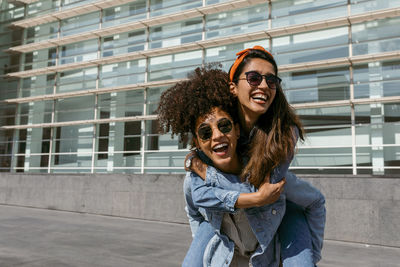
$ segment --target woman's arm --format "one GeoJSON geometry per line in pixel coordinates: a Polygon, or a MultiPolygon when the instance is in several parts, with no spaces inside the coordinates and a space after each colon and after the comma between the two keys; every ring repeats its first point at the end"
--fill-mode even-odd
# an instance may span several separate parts
{"type": "Polygon", "coordinates": [[[191,230],[193,239],[201,222],[203,222],[205,219],[203,215],[200,211],[198,207],[194,204],[192,196],[191,187],[191,178],[189,174],[190,173],[187,173],[184,180],[183,187],[184,196],[185,204],[185,209],[189,222],[189,223],[191,230]]]}
{"type": "MultiPolygon", "coordinates": [[[[267,182],[261,185],[258,191],[252,193],[252,187],[248,184],[238,182],[237,177],[229,174],[224,174],[226,179],[217,185],[215,184],[206,183],[195,173],[191,172],[191,178],[192,198],[195,206],[211,210],[227,212],[231,212],[235,211],[235,208],[243,208],[258,207],[275,202],[279,197],[283,189],[283,185],[285,184],[285,180],[284,180],[277,184],[270,184],[267,182]],[[240,193],[240,190],[244,191],[249,193],[240,193]]],[[[217,175],[222,175],[219,171],[217,175]]],[[[209,167],[213,169],[217,172],[215,168],[209,167]]]]}

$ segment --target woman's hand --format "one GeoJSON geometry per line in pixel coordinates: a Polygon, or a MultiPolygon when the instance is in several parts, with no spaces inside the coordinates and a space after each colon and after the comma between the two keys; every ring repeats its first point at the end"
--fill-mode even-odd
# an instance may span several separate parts
{"type": "Polygon", "coordinates": [[[269,181],[269,177],[266,177],[263,182],[260,186],[257,192],[251,193],[241,193],[238,198],[235,204],[235,208],[245,208],[260,207],[266,205],[271,204],[278,200],[281,193],[282,193],[284,184],[286,183],[286,179],[284,177],[280,182],[272,185],[269,181]]]}
{"type": "Polygon", "coordinates": [[[203,162],[197,155],[195,151],[191,151],[185,158],[185,162],[184,165],[186,171],[192,171],[194,172],[204,180],[205,180],[206,176],[206,174],[207,164],[203,163],[203,162]],[[191,159],[191,163],[189,167],[188,168],[187,162],[190,157],[191,159]]]}
{"type": "Polygon", "coordinates": [[[280,195],[283,191],[285,183],[286,183],[286,179],[284,178],[279,182],[275,184],[271,184],[268,176],[265,179],[260,186],[258,192],[257,190],[259,200],[258,201],[258,206],[262,206],[266,205],[271,204],[278,200],[280,195]]]}

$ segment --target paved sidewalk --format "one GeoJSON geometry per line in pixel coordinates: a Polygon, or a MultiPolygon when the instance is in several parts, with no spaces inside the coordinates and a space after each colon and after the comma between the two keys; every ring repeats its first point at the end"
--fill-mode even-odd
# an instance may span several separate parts
{"type": "MultiPolygon", "coordinates": [[[[165,266],[179,266],[189,245],[191,237],[188,225],[158,222],[94,215],[0,205],[0,267],[17,267],[21,266],[34,267],[86,267],[165,266]]],[[[323,259],[318,267],[400,267],[400,249],[331,241],[326,241],[324,246],[323,259]]]]}

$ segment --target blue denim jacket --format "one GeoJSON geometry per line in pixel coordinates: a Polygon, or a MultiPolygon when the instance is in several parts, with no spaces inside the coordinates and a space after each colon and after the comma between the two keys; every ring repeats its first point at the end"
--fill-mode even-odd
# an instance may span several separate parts
{"type": "MultiPolygon", "coordinates": [[[[241,183],[239,178],[235,175],[225,174],[217,179],[218,173],[216,169],[212,167],[207,167],[207,177],[215,177],[215,179],[209,179],[205,182],[196,174],[191,172],[187,174],[185,181],[185,197],[187,204],[186,208],[188,215],[193,235],[194,235],[199,224],[205,219],[210,222],[216,233],[207,246],[204,253],[204,257],[203,266],[229,266],[233,256],[235,243],[220,232],[223,214],[226,212],[235,212],[234,206],[239,195],[239,191],[245,187],[248,192],[255,192],[255,188],[248,183],[241,183]]],[[[259,242],[259,245],[251,257],[251,262],[253,266],[279,266],[280,257],[278,240],[276,233],[285,212],[285,196],[281,195],[278,201],[272,204],[257,208],[250,208],[245,210],[249,223],[259,242]]]]}
{"type": "MultiPolygon", "coordinates": [[[[276,203],[259,208],[246,209],[246,214],[260,244],[252,259],[253,266],[278,266],[279,262],[279,244],[277,247],[275,234],[285,211],[285,198],[304,208],[306,218],[310,228],[312,239],[314,264],[320,260],[325,222],[325,201],[322,194],[308,183],[297,178],[293,173],[285,172],[286,166],[281,166],[274,171],[273,176],[285,175],[287,181],[284,192],[276,203]]],[[[216,230],[217,235],[210,242],[204,258],[206,266],[227,266],[223,262],[229,263],[233,255],[234,244],[219,232],[223,212],[235,212],[234,206],[241,192],[246,193],[255,192],[255,188],[248,183],[241,183],[237,176],[223,173],[210,166],[207,169],[206,182],[194,173],[188,173],[184,184],[185,197],[187,204],[186,209],[193,235],[201,221],[205,219],[211,223],[216,230]]]]}

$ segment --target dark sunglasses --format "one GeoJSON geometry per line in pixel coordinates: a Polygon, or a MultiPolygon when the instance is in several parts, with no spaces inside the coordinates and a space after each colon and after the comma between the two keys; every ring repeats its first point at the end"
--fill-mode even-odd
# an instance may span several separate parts
{"type": "Polygon", "coordinates": [[[246,79],[250,86],[259,86],[262,82],[263,78],[265,78],[267,84],[270,89],[276,89],[276,88],[279,84],[280,86],[281,80],[279,77],[272,74],[262,75],[259,73],[255,71],[250,71],[245,73],[246,77],[246,78],[239,79],[242,80],[246,79]]]}
{"type": "MultiPolygon", "coordinates": [[[[222,118],[217,122],[217,126],[220,132],[224,134],[226,134],[230,132],[232,130],[233,124],[230,120],[226,118],[222,118]]],[[[200,136],[198,137],[205,141],[210,139],[212,136],[212,129],[210,125],[203,125],[202,127],[201,125],[197,131],[197,135],[200,136]]]]}

